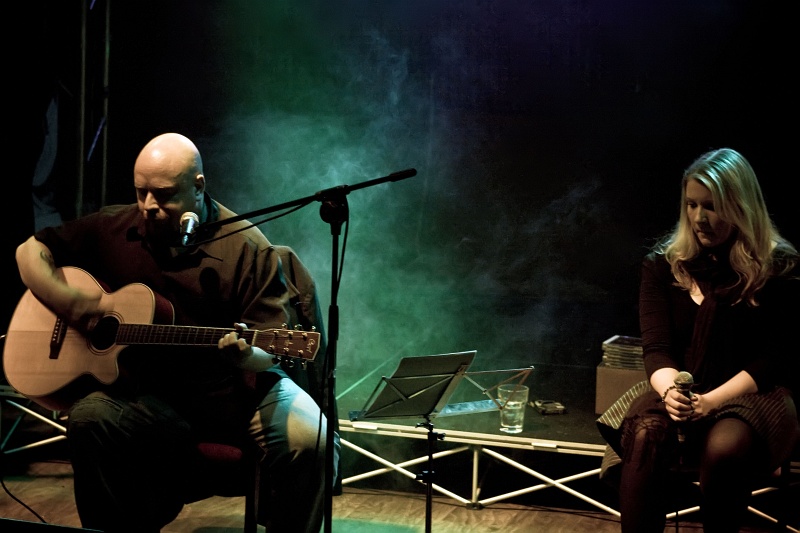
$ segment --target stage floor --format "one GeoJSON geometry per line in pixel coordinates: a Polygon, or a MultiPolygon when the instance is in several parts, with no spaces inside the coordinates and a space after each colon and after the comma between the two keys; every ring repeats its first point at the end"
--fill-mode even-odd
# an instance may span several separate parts
{"type": "MultiPolygon", "coordinates": [[[[523,384],[530,386],[530,400],[557,400],[566,406],[566,413],[557,415],[542,415],[531,407],[527,407],[523,432],[514,436],[520,437],[596,445],[605,445],[595,425],[595,390],[596,368],[559,366],[555,365],[536,365],[523,384]]],[[[455,430],[499,436],[506,435],[499,430],[499,411],[492,411],[433,417],[432,422],[438,430],[455,430]]],[[[380,380],[380,376],[375,376],[370,382],[349,390],[337,399],[339,419],[348,419],[351,411],[361,411],[380,380]]],[[[483,401],[489,398],[478,388],[463,378],[447,404],[455,405],[467,402],[483,401]]],[[[500,380],[510,377],[514,373],[507,373],[492,377],[477,375],[474,380],[487,389],[491,388],[500,380]]],[[[411,417],[375,420],[379,422],[392,424],[413,425],[424,420],[411,417]]]]}
{"type": "MultiPolygon", "coordinates": [[[[570,504],[618,515],[615,495],[599,478],[599,469],[605,445],[595,425],[595,368],[547,366],[534,367],[523,383],[531,388],[530,399],[557,400],[566,406],[566,413],[556,415],[542,415],[531,406],[527,406],[523,431],[512,436],[500,431],[499,410],[466,412],[452,415],[431,417],[432,430],[439,434],[432,448],[424,417],[352,418],[363,412],[380,379],[374,376],[369,386],[352,389],[338,400],[342,447],[342,472],[344,485],[412,490],[412,485],[420,485],[419,473],[426,471],[428,454],[434,452],[434,490],[468,507],[481,508],[503,501],[532,502],[572,500],[570,504]],[[548,488],[544,500],[539,492],[548,488]]],[[[478,373],[460,381],[447,406],[488,404],[483,389],[492,389],[497,383],[514,375],[512,371],[497,376],[478,373]]]]}

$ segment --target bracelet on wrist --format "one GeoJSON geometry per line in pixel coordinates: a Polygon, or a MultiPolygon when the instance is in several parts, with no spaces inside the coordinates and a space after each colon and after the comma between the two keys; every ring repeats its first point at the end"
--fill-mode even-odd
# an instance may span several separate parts
{"type": "Polygon", "coordinates": [[[671,385],[665,390],[661,396],[661,400],[663,404],[664,403],[666,398],[669,391],[677,389],[677,386],[673,385],[671,385]]]}

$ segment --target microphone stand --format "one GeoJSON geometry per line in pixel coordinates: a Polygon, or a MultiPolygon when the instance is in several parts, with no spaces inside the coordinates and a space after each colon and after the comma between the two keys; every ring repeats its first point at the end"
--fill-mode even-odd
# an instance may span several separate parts
{"type": "MultiPolygon", "coordinates": [[[[684,370],[678,373],[673,382],[675,389],[685,397],[691,399],[693,394],[691,389],[694,384],[694,380],[692,375],[684,370]]],[[[677,422],[678,460],[678,476],[682,477],[684,470],[685,435],[683,425],[686,422],[677,422]]],[[[679,524],[680,518],[679,513],[679,509],[676,509],[675,524],[676,533],[679,529],[679,524]]]]}
{"type": "Polygon", "coordinates": [[[339,282],[338,268],[339,250],[339,237],[342,224],[348,219],[349,211],[345,193],[338,191],[332,191],[328,198],[322,201],[320,208],[320,215],[322,220],[330,224],[332,240],[331,259],[331,287],[328,323],[327,355],[325,363],[327,386],[323,388],[326,392],[326,409],[327,422],[325,466],[324,529],[326,533],[330,533],[332,526],[332,501],[334,480],[334,435],[338,418],[335,407],[335,380],[336,360],[339,325],[338,294],[339,282]]]}
{"type": "Polygon", "coordinates": [[[320,214],[323,221],[330,224],[332,240],[331,277],[331,286],[328,322],[328,339],[325,366],[327,371],[326,378],[327,382],[326,393],[325,412],[327,419],[325,488],[324,531],[328,533],[332,532],[332,508],[334,460],[334,435],[338,418],[335,406],[335,387],[336,351],[339,329],[338,291],[339,285],[339,239],[342,225],[348,218],[349,212],[346,196],[353,191],[391,181],[398,181],[415,176],[417,172],[415,168],[411,168],[351,186],[342,185],[320,191],[310,196],[217,221],[198,227],[198,234],[211,234],[224,225],[292,207],[307,205],[313,201],[321,201],[320,214]]]}

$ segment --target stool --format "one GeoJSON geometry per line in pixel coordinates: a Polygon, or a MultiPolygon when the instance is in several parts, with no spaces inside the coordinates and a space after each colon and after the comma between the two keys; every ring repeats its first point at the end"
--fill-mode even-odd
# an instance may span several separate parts
{"type": "Polygon", "coordinates": [[[229,444],[202,442],[196,445],[197,455],[196,475],[190,482],[191,492],[185,497],[185,503],[191,503],[215,496],[232,497],[245,496],[244,522],[243,533],[256,533],[258,524],[262,478],[261,473],[260,454],[255,444],[241,447],[229,444]]]}

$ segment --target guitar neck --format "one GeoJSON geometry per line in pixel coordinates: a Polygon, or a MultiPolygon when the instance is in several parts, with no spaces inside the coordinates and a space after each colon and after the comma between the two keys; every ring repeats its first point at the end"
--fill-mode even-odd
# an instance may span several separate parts
{"type": "MultiPolygon", "coordinates": [[[[233,330],[225,328],[146,324],[127,324],[123,323],[118,325],[115,342],[121,345],[175,345],[216,347],[220,338],[233,330]]],[[[309,333],[304,331],[279,329],[269,330],[247,330],[239,332],[240,338],[246,340],[249,344],[260,348],[268,353],[279,355],[296,351],[289,348],[293,345],[309,344],[313,347],[315,342],[309,340],[309,333]]],[[[313,353],[302,349],[292,356],[313,359],[313,353]]]]}

